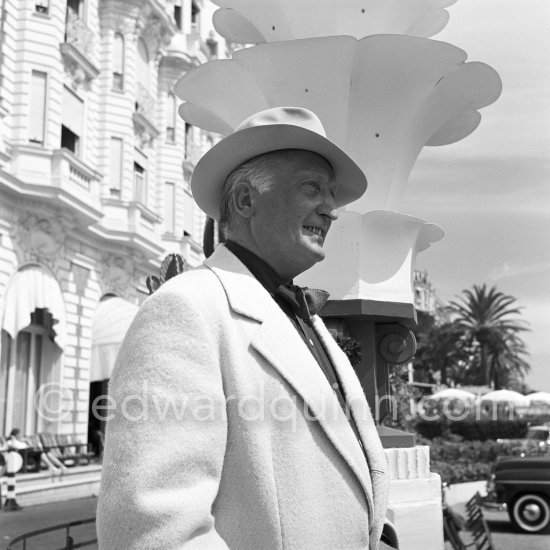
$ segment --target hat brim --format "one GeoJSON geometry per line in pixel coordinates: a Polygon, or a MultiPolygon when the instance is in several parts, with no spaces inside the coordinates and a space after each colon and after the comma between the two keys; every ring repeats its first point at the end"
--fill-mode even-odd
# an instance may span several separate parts
{"type": "Polygon", "coordinates": [[[367,180],[362,170],[345,152],[327,138],[313,131],[295,125],[281,124],[273,124],[247,128],[236,132],[225,138],[215,145],[199,160],[192,175],[191,186],[193,197],[200,208],[210,217],[219,221],[221,200],[226,179],[241,164],[259,155],[285,149],[297,149],[309,151],[318,154],[327,160],[333,169],[336,186],[335,203],[338,208],[350,203],[361,197],[367,188],[367,180]]]}

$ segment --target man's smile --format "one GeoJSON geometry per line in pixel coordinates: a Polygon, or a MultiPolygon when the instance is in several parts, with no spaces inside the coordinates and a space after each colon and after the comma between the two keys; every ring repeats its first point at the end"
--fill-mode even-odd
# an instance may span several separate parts
{"type": "Polygon", "coordinates": [[[321,237],[322,238],[324,238],[326,234],[326,230],[323,229],[319,227],[308,225],[304,225],[303,227],[310,232],[315,234],[321,237]]]}

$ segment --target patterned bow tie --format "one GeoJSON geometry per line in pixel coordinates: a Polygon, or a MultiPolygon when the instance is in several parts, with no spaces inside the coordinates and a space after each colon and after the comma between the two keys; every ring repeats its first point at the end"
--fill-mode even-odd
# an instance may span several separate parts
{"type": "Polygon", "coordinates": [[[310,289],[306,287],[303,288],[292,284],[278,286],[274,294],[283,299],[290,304],[295,314],[302,319],[307,320],[318,313],[325,304],[329,297],[329,293],[320,289],[310,289]]]}

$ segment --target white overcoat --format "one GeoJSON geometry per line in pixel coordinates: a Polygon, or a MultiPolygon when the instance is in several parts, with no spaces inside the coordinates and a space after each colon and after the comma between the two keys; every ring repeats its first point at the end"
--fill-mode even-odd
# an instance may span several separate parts
{"type": "Polygon", "coordinates": [[[97,519],[99,546],[102,550],[163,550],[188,549],[277,550],[376,550],[385,519],[389,487],[384,453],[364,394],[351,365],[318,316],[313,319],[314,326],[338,374],[353,415],[356,420],[368,462],[328,381],[291,322],[265,289],[227,248],[221,244],[205,264],[168,281],[141,307],[123,343],[109,384],[110,406],[97,519]]]}

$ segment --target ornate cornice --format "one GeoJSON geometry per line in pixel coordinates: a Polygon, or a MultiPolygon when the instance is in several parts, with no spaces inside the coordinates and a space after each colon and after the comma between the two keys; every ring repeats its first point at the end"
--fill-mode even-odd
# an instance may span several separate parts
{"type": "Polygon", "coordinates": [[[15,244],[16,252],[20,263],[37,262],[47,266],[56,274],[59,260],[65,257],[67,233],[74,227],[70,219],[45,215],[23,210],[17,217],[17,220],[9,234],[15,244]]]}
{"type": "Polygon", "coordinates": [[[125,34],[132,32],[137,40],[138,35],[143,37],[154,56],[158,58],[160,56],[162,47],[168,45],[172,37],[177,30],[172,17],[158,0],[102,0],[100,6],[100,19],[102,27],[117,32],[121,31],[125,34]]]}
{"type": "Polygon", "coordinates": [[[140,259],[136,256],[131,257],[126,255],[112,253],[107,253],[102,256],[101,265],[98,269],[98,275],[103,294],[112,293],[129,300],[133,299],[136,294],[136,272],[135,259],[140,259]]]}
{"type": "Polygon", "coordinates": [[[65,73],[69,76],[73,89],[78,90],[82,84],[89,86],[89,82],[99,75],[99,69],[93,64],[71,43],[64,43],[59,46],[65,62],[65,73]]]}
{"type": "Polygon", "coordinates": [[[133,113],[134,131],[140,147],[142,149],[152,146],[154,141],[160,134],[159,130],[153,125],[145,115],[139,112],[133,113]]]}

